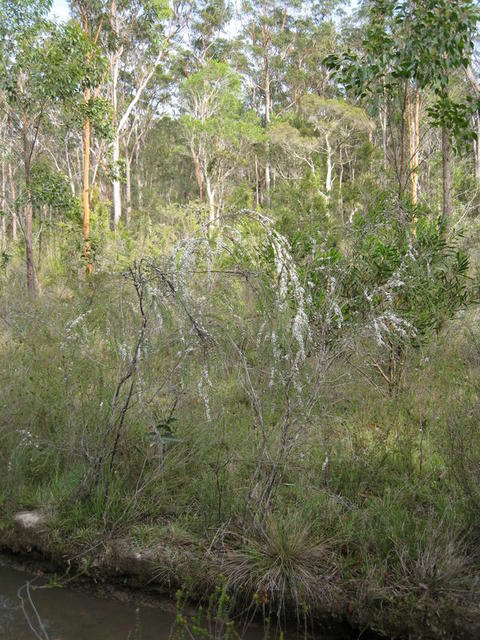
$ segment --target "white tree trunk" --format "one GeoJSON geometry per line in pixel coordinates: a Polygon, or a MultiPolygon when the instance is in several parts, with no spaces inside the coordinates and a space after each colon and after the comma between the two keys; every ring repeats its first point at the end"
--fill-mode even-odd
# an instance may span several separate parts
{"type": "Polygon", "coordinates": [[[210,178],[206,174],[206,185],[210,211],[209,221],[211,225],[214,225],[216,221],[215,208],[215,189],[212,189],[210,178]]]}
{"type": "Polygon", "coordinates": [[[6,244],[6,183],[6,173],[5,158],[2,154],[1,169],[1,202],[0,206],[1,224],[1,248],[5,250],[6,244]]]}
{"type": "Polygon", "coordinates": [[[130,221],[131,217],[132,204],[131,203],[131,156],[129,155],[128,148],[125,148],[126,175],[126,224],[128,225],[130,221]]]}
{"type": "Polygon", "coordinates": [[[12,166],[10,160],[8,163],[8,169],[10,186],[11,204],[12,204],[11,211],[12,217],[11,221],[12,227],[12,237],[13,241],[17,241],[17,227],[16,204],[16,199],[15,184],[13,178],[12,166]]]}
{"type": "Polygon", "coordinates": [[[113,160],[115,175],[113,182],[113,203],[114,213],[113,218],[114,228],[116,228],[121,218],[122,205],[121,200],[121,184],[119,176],[120,142],[118,132],[116,132],[113,143],[113,160]]]}
{"type": "Polygon", "coordinates": [[[475,175],[477,184],[478,186],[480,183],[480,113],[477,113],[474,117],[474,125],[476,129],[477,138],[474,142],[475,171],[475,175]]]}
{"type": "MultiPolygon", "coordinates": [[[[118,121],[118,98],[117,94],[120,60],[123,50],[123,45],[110,55],[110,65],[112,89],[112,102],[114,129],[114,135],[112,147],[113,173],[114,177],[112,182],[113,188],[113,225],[115,230],[120,220],[122,206],[121,199],[121,187],[119,175],[120,145],[120,130],[117,125],[118,121]]],[[[116,0],[111,0],[110,17],[110,22],[113,33],[118,39],[120,28],[118,9],[116,0]]]]}
{"type": "Polygon", "coordinates": [[[327,167],[326,184],[326,188],[325,186],[327,197],[331,193],[333,184],[333,154],[331,145],[329,139],[329,134],[326,132],[325,137],[327,152],[327,167]]]}
{"type": "MultiPolygon", "coordinates": [[[[122,203],[121,202],[121,186],[119,174],[120,146],[120,129],[116,126],[118,113],[118,105],[117,94],[120,56],[118,51],[112,55],[110,63],[112,86],[112,103],[114,123],[114,136],[112,146],[112,154],[114,178],[112,182],[113,186],[113,226],[116,228],[121,218],[122,203]]],[[[114,10],[115,4],[112,2],[112,18],[114,10]]]]}
{"type": "MultiPolygon", "coordinates": [[[[268,56],[265,55],[265,88],[264,86],[265,94],[265,121],[267,132],[271,121],[270,112],[270,81],[268,56]]],[[[270,202],[271,177],[270,172],[270,148],[267,140],[265,148],[266,159],[265,160],[265,181],[266,205],[269,206],[270,202]]]]}
{"type": "Polygon", "coordinates": [[[140,210],[142,206],[142,193],[143,187],[141,174],[140,155],[140,143],[141,141],[138,135],[138,129],[135,125],[135,171],[137,191],[137,205],[140,210]]]}

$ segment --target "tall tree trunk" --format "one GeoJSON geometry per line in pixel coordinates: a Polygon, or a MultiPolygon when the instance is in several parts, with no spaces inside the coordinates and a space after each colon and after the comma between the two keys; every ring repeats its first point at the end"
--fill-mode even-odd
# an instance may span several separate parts
{"type": "Polygon", "coordinates": [[[327,165],[326,184],[325,186],[327,197],[328,198],[332,190],[333,182],[333,160],[332,162],[333,153],[329,138],[329,134],[326,132],[325,137],[327,152],[327,165]]]}
{"type": "Polygon", "coordinates": [[[6,166],[5,157],[2,153],[1,168],[1,189],[0,204],[1,226],[0,225],[1,232],[0,245],[0,249],[4,250],[6,247],[7,238],[6,215],[6,177],[7,179],[6,170],[6,166]]]}
{"type": "MultiPolygon", "coordinates": [[[[118,84],[120,57],[123,47],[113,52],[111,56],[110,64],[111,70],[112,96],[114,135],[112,147],[113,173],[114,177],[112,182],[113,186],[113,226],[116,228],[121,218],[122,203],[121,202],[121,184],[119,175],[120,147],[120,131],[118,125],[118,84]]],[[[111,0],[110,22],[113,33],[117,41],[119,34],[119,22],[118,9],[116,0],[111,0]]]]}
{"type": "Polygon", "coordinates": [[[409,148],[409,158],[411,189],[411,195],[412,205],[416,206],[418,201],[418,175],[419,153],[419,117],[420,105],[419,92],[416,86],[413,94],[413,98],[410,90],[408,90],[407,98],[408,114],[409,148]]]}
{"type": "Polygon", "coordinates": [[[449,134],[445,126],[442,129],[442,167],[443,199],[442,218],[445,223],[448,223],[451,217],[453,207],[452,206],[452,184],[451,161],[451,154],[449,134]]]}
{"type": "Polygon", "coordinates": [[[209,221],[211,225],[214,225],[216,221],[215,197],[215,189],[212,188],[208,175],[205,176],[206,182],[206,186],[209,203],[209,208],[210,212],[209,221]]]}
{"type": "Polygon", "coordinates": [[[474,143],[474,152],[475,172],[476,184],[480,187],[480,114],[478,111],[474,117],[474,125],[476,129],[476,139],[474,143]]]}
{"type": "MultiPolygon", "coordinates": [[[[86,263],[87,274],[91,276],[93,268],[91,263],[90,232],[90,189],[89,184],[90,162],[90,119],[87,117],[84,124],[84,130],[83,134],[84,140],[84,156],[83,179],[83,227],[84,249],[84,256],[86,263]]],[[[88,87],[85,92],[85,101],[88,105],[90,98],[90,90],[88,87]]]]}
{"type": "Polygon", "coordinates": [[[121,184],[119,175],[120,147],[120,142],[118,133],[116,131],[113,142],[113,154],[112,154],[114,177],[112,182],[113,206],[114,209],[113,214],[113,226],[116,228],[121,218],[122,205],[121,202],[121,184]]]}
{"type": "Polygon", "coordinates": [[[199,192],[199,196],[201,202],[203,199],[203,181],[200,163],[198,156],[195,149],[194,141],[192,140],[190,145],[195,169],[195,175],[199,192]]]}
{"type": "MultiPolygon", "coordinates": [[[[268,207],[270,204],[271,175],[270,160],[270,147],[267,139],[265,147],[265,202],[268,207]]],[[[267,133],[270,120],[270,96],[269,87],[270,83],[268,78],[266,78],[265,87],[265,118],[267,133]]]]}
{"type": "Polygon", "coordinates": [[[135,170],[137,193],[137,205],[140,210],[142,206],[142,188],[143,188],[141,176],[140,155],[140,143],[141,141],[138,135],[138,129],[135,125],[135,170]]]}
{"type": "Polygon", "coordinates": [[[44,207],[40,207],[38,211],[39,215],[39,224],[38,247],[37,273],[40,273],[41,268],[42,264],[43,240],[43,222],[46,217],[46,205],[42,206],[44,207]]]}
{"type": "Polygon", "coordinates": [[[387,169],[388,137],[387,139],[388,121],[388,97],[387,93],[385,77],[384,78],[384,94],[383,113],[380,118],[381,122],[382,134],[383,160],[384,171],[388,170],[387,169]]]}
{"type": "MultiPolygon", "coordinates": [[[[84,123],[83,136],[83,193],[83,235],[84,243],[83,250],[87,275],[90,276],[93,270],[91,258],[90,235],[90,157],[91,127],[88,115],[84,123]]],[[[85,104],[88,106],[91,96],[91,92],[89,86],[85,90],[85,104]]],[[[84,19],[84,32],[88,35],[88,15],[85,8],[84,19]]],[[[100,31],[99,28],[97,37],[100,31]]]]}
{"type": "Polygon", "coordinates": [[[403,193],[404,187],[405,165],[405,157],[406,153],[405,144],[405,128],[406,130],[405,121],[405,114],[407,105],[408,93],[408,80],[406,80],[404,86],[404,94],[402,107],[401,114],[401,129],[400,152],[400,167],[398,177],[398,194],[400,198],[403,193]]]}
{"type": "Polygon", "coordinates": [[[125,218],[127,227],[129,225],[131,218],[132,207],[131,194],[131,162],[132,158],[126,145],[125,148],[125,155],[126,177],[126,213],[125,218]]]}
{"type": "Polygon", "coordinates": [[[9,160],[8,165],[8,170],[10,187],[11,203],[11,213],[12,217],[11,221],[12,227],[12,240],[15,241],[17,240],[17,226],[16,203],[16,195],[15,184],[13,178],[13,172],[11,163],[9,160]]]}
{"type": "Polygon", "coordinates": [[[263,44],[264,66],[264,84],[265,106],[265,127],[267,131],[267,141],[265,147],[265,203],[268,207],[270,204],[271,175],[270,160],[270,150],[268,140],[268,131],[271,118],[271,96],[270,92],[271,86],[270,71],[269,48],[269,37],[267,25],[268,11],[268,0],[265,0],[264,15],[266,20],[264,25],[262,26],[263,44]]]}
{"type": "Polygon", "coordinates": [[[27,286],[29,294],[33,297],[36,293],[35,272],[33,252],[33,214],[31,194],[31,159],[32,149],[28,142],[27,127],[23,118],[22,127],[23,149],[23,155],[25,178],[26,194],[27,200],[25,208],[25,238],[26,256],[27,278],[27,286]]]}

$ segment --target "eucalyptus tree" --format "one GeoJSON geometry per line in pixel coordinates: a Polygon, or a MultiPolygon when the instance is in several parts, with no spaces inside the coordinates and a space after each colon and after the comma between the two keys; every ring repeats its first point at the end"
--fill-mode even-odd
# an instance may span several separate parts
{"type": "MultiPolygon", "coordinates": [[[[243,14],[244,52],[243,63],[247,72],[250,99],[262,119],[265,130],[269,129],[275,109],[275,105],[283,94],[285,87],[283,79],[286,67],[285,62],[293,48],[295,19],[300,13],[302,0],[284,4],[278,0],[249,0],[242,5],[243,14]]],[[[264,174],[265,204],[269,205],[271,185],[271,162],[268,135],[265,142],[264,174]]]]}
{"type": "Polygon", "coordinates": [[[480,16],[474,0],[418,0],[400,8],[405,18],[411,21],[412,27],[405,57],[399,66],[399,73],[404,76],[412,75],[420,87],[430,87],[434,92],[436,99],[428,111],[432,123],[442,129],[443,204],[442,213],[444,220],[450,219],[452,211],[451,145],[453,141],[460,148],[465,145],[470,146],[475,135],[470,126],[470,118],[477,110],[473,99],[459,101],[452,98],[448,90],[453,76],[459,70],[468,69],[471,61],[474,46],[473,39],[478,19],[480,16]]]}
{"type": "Polygon", "coordinates": [[[120,160],[120,142],[131,119],[136,117],[135,110],[139,102],[146,94],[146,90],[158,67],[164,62],[171,49],[173,38],[184,28],[188,10],[188,5],[180,0],[153,0],[132,2],[121,0],[110,0],[109,5],[109,31],[106,36],[108,54],[110,62],[111,82],[110,86],[114,123],[114,131],[112,144],[113,204],[113,223],[115,228],[120,220],[122,211],[121,198],[121,184],[119,168],[120,160]],[[135,73],[136,83],[128,85],[129,91],[123,91],[120,100],[119,91],[120,73],[124,75],[135,73]]]}
{"type": "Polygon", "coordinates": [[[229,56],[232,43],[226,34],[232,19],[233,14],[232,3],[228,0],[196,0],[192,7],[193,11],[189,23],[189,32],[188,50],[184,52],[187,65],[187,74],[193,71],[213,60],[225,62],[229,56]]]}
{"type": "Polygon", "coordinates": [[[344,145],[356,135],[372,133],[374,126],[363,109],[353,106],[344,101],[335,99],[325,99],[310,93],[302,98],[300,104],[300,110],[304,118],[312,127],[315,133],[323,139],[323,148],[326,155],[326,172],[324,197],[328,201],[332,192],[334,177],[335,156],[339,152],[341,164],[341,152],[344,145]]]}
{"type": "Polygon", "coordinates": [[[24,230],[26,250],[27,280],[28,289],[31,294],[35,294],[35,276],[33,254],[33,216],[30,192],[30,172],[32,157],[45,109],[44,87],[36,82],[41,61],[36,41],[46,25],[45,19],[51,3],[45,0],[34,2],[14,2],[7,0],[1,0],[0,5],[2,16],[2,70],[3,85],[10,108],[14,111],[15,131],[22,141],[26,192],[25,217],[25,225],[24,230]]]}
{"type": "Polygon", "coordinates": [[[228,64],[212,61],[185,80],[181,87],[181,100],[186,137],[198,175],[197,179],[200,185],[204,185],[208,199],[211,224],[217,223],[223,205],[227,184],[245,163],[248,151],[252,144],[260,139],[261,133],[256,115],[252,112],[243,110],[241,98],[241,85],[240,78],[228,64]]]}
{"type": "Polygon", "coordinates": [[[24,200],[25,206],[25,218],[24,231],[26,250],[27,282],[29,293],[34,294],[36,289],[33,251],[32,163],[34,162],[41,130],[61,103],[75,101],[95,79],[92,67],[84,64],[84,58],[92,48],[92,44],[74,23],[58,27],[45,20],[51,3],[40,0],[26,3],[19,7],[19,3],[8,0],[1,0],[0,7],[3,13],[4,44],[3,67],[3,82],[7,97],[15,135],[21,140],[22,157],[25,186],[24,200]]]}
{"type": "Polygon", "coordinates": [[[403,193],[405,165],[405,126],[404,113],[408,107],[410,132],[410,176],[412,184],[412,200],[415,205],[418,164],[419,128],[420,115],[419,92],[429,90],[434,96],[433,104],[428,108],[430,122],[442,130],[442,182],[443,194],[442,217],[448,220],[452,211],[451,145],[453,141],[457,146],[470,145],[474,137],[470,124],[470,117],[476,108],[474,99],[454,100],[449,94],[449,85],[457,72],[468,68],[473,50],[473,37],[479,15],[473,0],[366,0],[363,4],[368,13],[360,52],[348,51],[342,56],[334,54],[327,57],[326,63],[340,75],[346,89],[361,97],[377,97],[383,95],[388,98],[403,94],[401,122],[400,159],[397,168],[399,194],[403,193]]]}
{"type": "Polygon", "coordinates": [[[339,18],[342,16],[345,3],[341,0],[315,0],[304,4],[303,9],[294,17],[292,33],[292,45],[289,49],[285,58],[284,69],[282,76],[282,81],[285,86],[287,102],[297,105],[302,96],[310,92],[326,97],[332,97],[335,88],[330,81],[330,72],[324,60],[327,56],[338,51],[340,42],[339,18]]]}
{"type": "Polygon", "coordinates": [[[7,240],[7,162],[8,155],[7,132],[8,117],[5,109],[2,104],[4,98],[0,93],[0,109],[4,112],[0,121],[0,251],[5,251],[7,240]]]}

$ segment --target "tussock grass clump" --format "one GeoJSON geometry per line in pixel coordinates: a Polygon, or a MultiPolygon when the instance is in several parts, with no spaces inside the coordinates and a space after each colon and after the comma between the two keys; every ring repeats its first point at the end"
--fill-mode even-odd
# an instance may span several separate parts
{"type": "Polygon", "coordinates": [[[401,629],[404,636],[411,638],[474,638],[479,629],[480,597],[479,567],[469,554],[465,540],[443,523],[431,524],[428,528],[419,528],[418,538],[410,548],[403,540],[395,540],[391,557],[385,560],[383,575],[374,572],[362,578],[358,587],[358,593],[362,593],[362,608],[358,612],[360,621],[385,633],[394,628],[401,629]]]}
{"type": "Polygon", "coordinates": [[[307,607],[328,610],[338,594],[338,588],[336,582],[338,569],[335,564],[335,559],[328,541],[319,542],[313,535],[310,526],[288,513],[286,516],[271,515],[262,526],[258,526],[248,534],[239,548],[227,552],[221,567],[227,578],[227,586],[233,594],[242,594],[242,598],[250,602],[262,605],[274,612],[280,617],[284,617],[293,607],[298,613],[307,607]]]}

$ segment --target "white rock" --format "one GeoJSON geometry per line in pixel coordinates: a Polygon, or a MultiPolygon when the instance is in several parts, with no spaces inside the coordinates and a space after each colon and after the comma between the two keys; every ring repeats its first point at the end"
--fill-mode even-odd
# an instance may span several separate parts
{"type": "Polygon", "coordinates": [[[41,526],[45,524],[46,520],[46,516],[43,512],[39,510],[29,511],[24,510],[16,513],[14,517],[14,521],[17,527],[22,530],[27,531],[33,531],[38,530],[41,526]]]}

